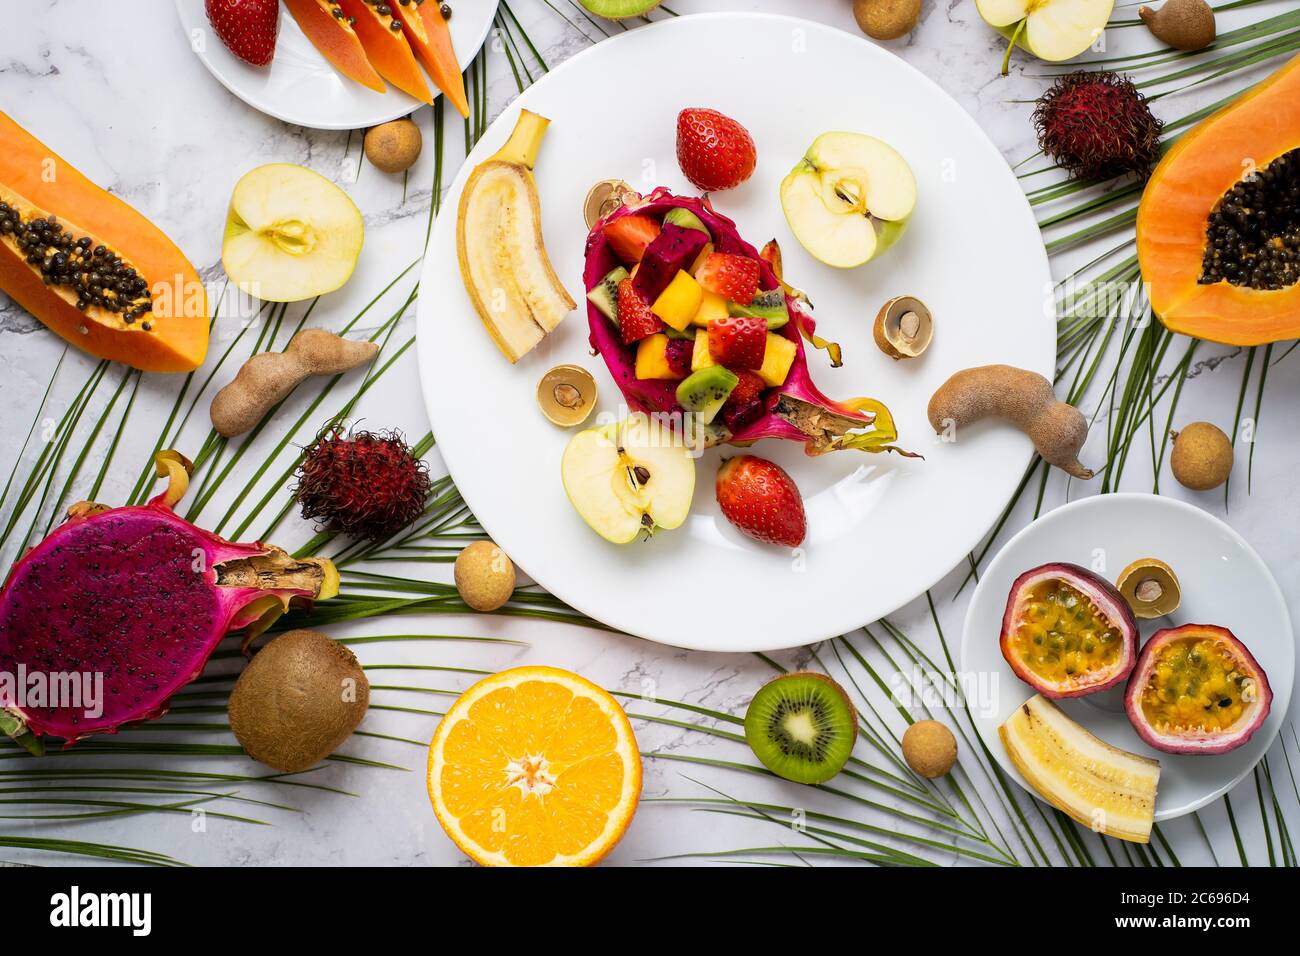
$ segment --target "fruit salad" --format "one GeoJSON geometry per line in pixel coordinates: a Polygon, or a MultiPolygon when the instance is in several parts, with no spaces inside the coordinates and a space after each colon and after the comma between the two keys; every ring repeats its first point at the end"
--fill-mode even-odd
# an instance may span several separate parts
{"type": "Polygon", "coordinates": [[[587,238],[585,271],[591,346],[603,357],[631,410],[688,417],[707,445],[750,442],[769,437],[801,441],[810,455],[849,447],[869,451],[899,451],[891,415],[883,404],[872,399],[830,400],[815,387],[808,373],[802,338],[814,338],[814,324],[806,303],[792,297],[773,265],[740,236],[735,223],[713,210],[707,199],[676,196],[662,186],[644,198],[634,196],[596,223],[587,238]]]}

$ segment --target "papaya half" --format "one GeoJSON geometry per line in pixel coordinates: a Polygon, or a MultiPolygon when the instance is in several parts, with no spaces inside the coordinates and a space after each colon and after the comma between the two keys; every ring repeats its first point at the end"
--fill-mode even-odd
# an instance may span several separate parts
{"type": "Polygon", "coordinates": [[[148,371],[189,371],[199,366],[206,355],[209,331],[206,294],[195,268],[167,236],[131,206],[93,183],[5,114],[0,113],[0,289],[67,342],[91,354],[148,371]]]}
{"type": "Polygon", "coordinates": [[[1139,263],[1153,311],[1169,330],[1220,343],[1249,346],[1300,337],[1300,56],[1236,101],[1209,117],[1181,137],[1152,172],[1139,206],[1136,228],[1139,263]]]}

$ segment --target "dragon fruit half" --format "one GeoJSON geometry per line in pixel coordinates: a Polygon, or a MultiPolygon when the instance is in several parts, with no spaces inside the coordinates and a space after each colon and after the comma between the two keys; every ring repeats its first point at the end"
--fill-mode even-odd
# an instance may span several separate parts
{"type": "MultiPolygon", "coordinates": [[[[760,291],[783,289],[790,321],[777,332],[796,343],[797,355],[783,385],[766,391],[762,413],[744,423],[735,432],[725,431],[713,443],[747,444],[766,437],[801,441],[810,456],[849,447],[872,452],[893,451],[912,456],[891,443],[898,437],[891,414],[883,404],[867,397],[835,402],[818,390],[809,376],[803,342],[805,338],[819,347],[829,347],[837,365],[838,346],[818,340],[806,300],[781,282],[779,252],[771,242],[762,254],[742,238],[734,222],[713,209],[707,198],[678,197],[662,186],[643,198],[626,189],[619,193],[624,203],[594,224],[586,240],[584,283],[589,292],[620,262],[605,235],[603,226],[631,213],[659,219],[672,208],[687,209],[701,220],[712,236],[714,251],[746,256],[760,262],[760,291]]],[[[591,301],[588,308],[591,347],[601,355],[632,411],[673,414],[684,412],[676,400],[676,381],[637,379],[635,372],[636,345],[624,345],[615,327],[591,301]]]]}
{"type": "Polygon", "coordinates": [[[338,593],[338,575],[331,561],[320,558],[296,559],[275,546],[231,543],[180,518],[172,509],[187,488],[191,464],[173,451],[156,456],[157,474],[170,480],[166,490],[145,505],[115,508],[84,502],[69,509],[68,519],[14,565],[0,596],[0,672],[9,678],[0,684],[3,729],[34,750],[32,734],[62,737],[68,745],[90,734],[115,731],[125,723],[156,718],[165,713],[173,693],[197,677],[220,640],[231,630],[249,628],[251,640],[294,602],[328,598],[338,593]],[[97,701],[67,690],[74,682],[99,684],[97,701]],[[38,700],[32,692],[31,675],[43,675],[44,691],[38,700]],[[57,682],[65,693],[53,694],[57,682]]]}

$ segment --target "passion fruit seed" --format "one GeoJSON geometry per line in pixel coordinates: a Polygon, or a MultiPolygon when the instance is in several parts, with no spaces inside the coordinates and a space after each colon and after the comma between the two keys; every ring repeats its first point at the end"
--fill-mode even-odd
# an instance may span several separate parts
{"type": "Polygon", "coordinates": [[[508,556],[492,541],[477,541],[466,547],[456,559],[454,567],[455,584],[461,597],[469,607],[482,612],[494,611],[504,605],[512,596],[516,581],[515,568],[508,556]]]}
{"type": "Polygon", "coordinates": [[[1211,284],[1224,281],[1234,285],[1260,290],[1276,290],[1290,287],[1300,280],[1300,148],[1296,148],[1249,172],[1221,198],[1208,218],[1206,234],[1207,240],[1199,284],[1211,284]]]}
{"type": "Polygon", "coordinates": [[[1236,656],[1229,647],[1213,638],[1195,637],[1171,642],[1159,650],[1142,695],[1142,709],[1147,721],[1161,733],[1192,731],[1212,732],[1224,730],[1233,726],[1258,693],[1254,681],[1236,670],[1236,656]]]}
{"type": "Polygon", "coordinates": [[[957,754],[957,743],[952,731],[942,723],[932,720],[923,720],[912,724],[904,734],[901,743],[904,758],[911,769],[922,776],[931,779],[946,775],[955,763],[957,754]]]}
{"type": "Polygon", "coordinates": [[[1121,647],[1119,631],[1109,626],[1096,605],[1086,596],[1064,581],[1049,579],[1034,586],[1029,593],[1029,600],[1015,635],[1020,659],[1035,673],[1051,682],[1059,682],[1081,673],[1085,674],[1110,664],[1118,657],[1121,647]]]}
{"type": "Polygon", "coordinates": [[[372,165],[384,172],[391,173],[401,172],[410,168],[419,157],[422,146],[422,136],[418,127],[411,119],[403,118],[373,127],[367,131],[363,140],[365,155],[372,165]]]}
{"type": "Polygon", "coordinates": [[[1170,462],[1174,477],[1184,486],[1193,490],[1210,490],[1218,487],[1226,481],[1233,467],[1234,455],[1231,441],[1221,429],[1209,422],[1194,422],[1173,433],[1173,445],[1170,462]]]}
{"type": "MultiPolygon", "coordinates": [[[[77,237],[58,222],[56,216],[23,218],[18,208],[0,200],[0,237],[11,237],[27,264],[36,267],[46,285],[64,286],[77,294],[76,309],[84,311],[93,306],[120,316],[129,325],[152,310],[152,303],[147,281],[131,266],[105,246],[85,236],[77,237]]],[[[141,326],[147,331],[153,327],[149,322],[141,326]]]]}

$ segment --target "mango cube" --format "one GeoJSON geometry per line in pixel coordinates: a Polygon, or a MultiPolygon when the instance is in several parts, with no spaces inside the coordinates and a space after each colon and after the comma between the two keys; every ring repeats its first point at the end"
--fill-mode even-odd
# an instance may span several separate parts
{"type": "Polygon", "coordinates": [[[681,377],[673,373],[667,358],[668,337],[663,333],[656,333],[643,339],[638,343],[635,364],[635,374],[638,379],[651,379],[674,380],[681,377]]]}
{"type": "Polygon", "coordinates": [[[668,325],[681,332],[690,324],[700,305],[704,291],[698,282],[685,271],[679,270],[672,280],[651,306],[651,311],[668,325]]]}
{"type": "Polygon", "coordinates": [[[698,333],[695,338],[691,364],[692,373],[703,368],[715,365],[708,342],[708,335],[704,333],[698,333]]]}
{"type": "Polygon", "coordinates": [[[703,290],[701,302],[699,307],[691,320],[692,324],[702,327],[707,327],[709,320],[728,317],[728,311],[726,299],[722,296],[708,290],[703,290]]]}
{"type": "Polygon", "coordinates": [[[783,385],[797,353],[797,346],[795,342],[781,335],[768,332],[762,367],[758,370],[758,374],[769,388],[783,385]]]}

